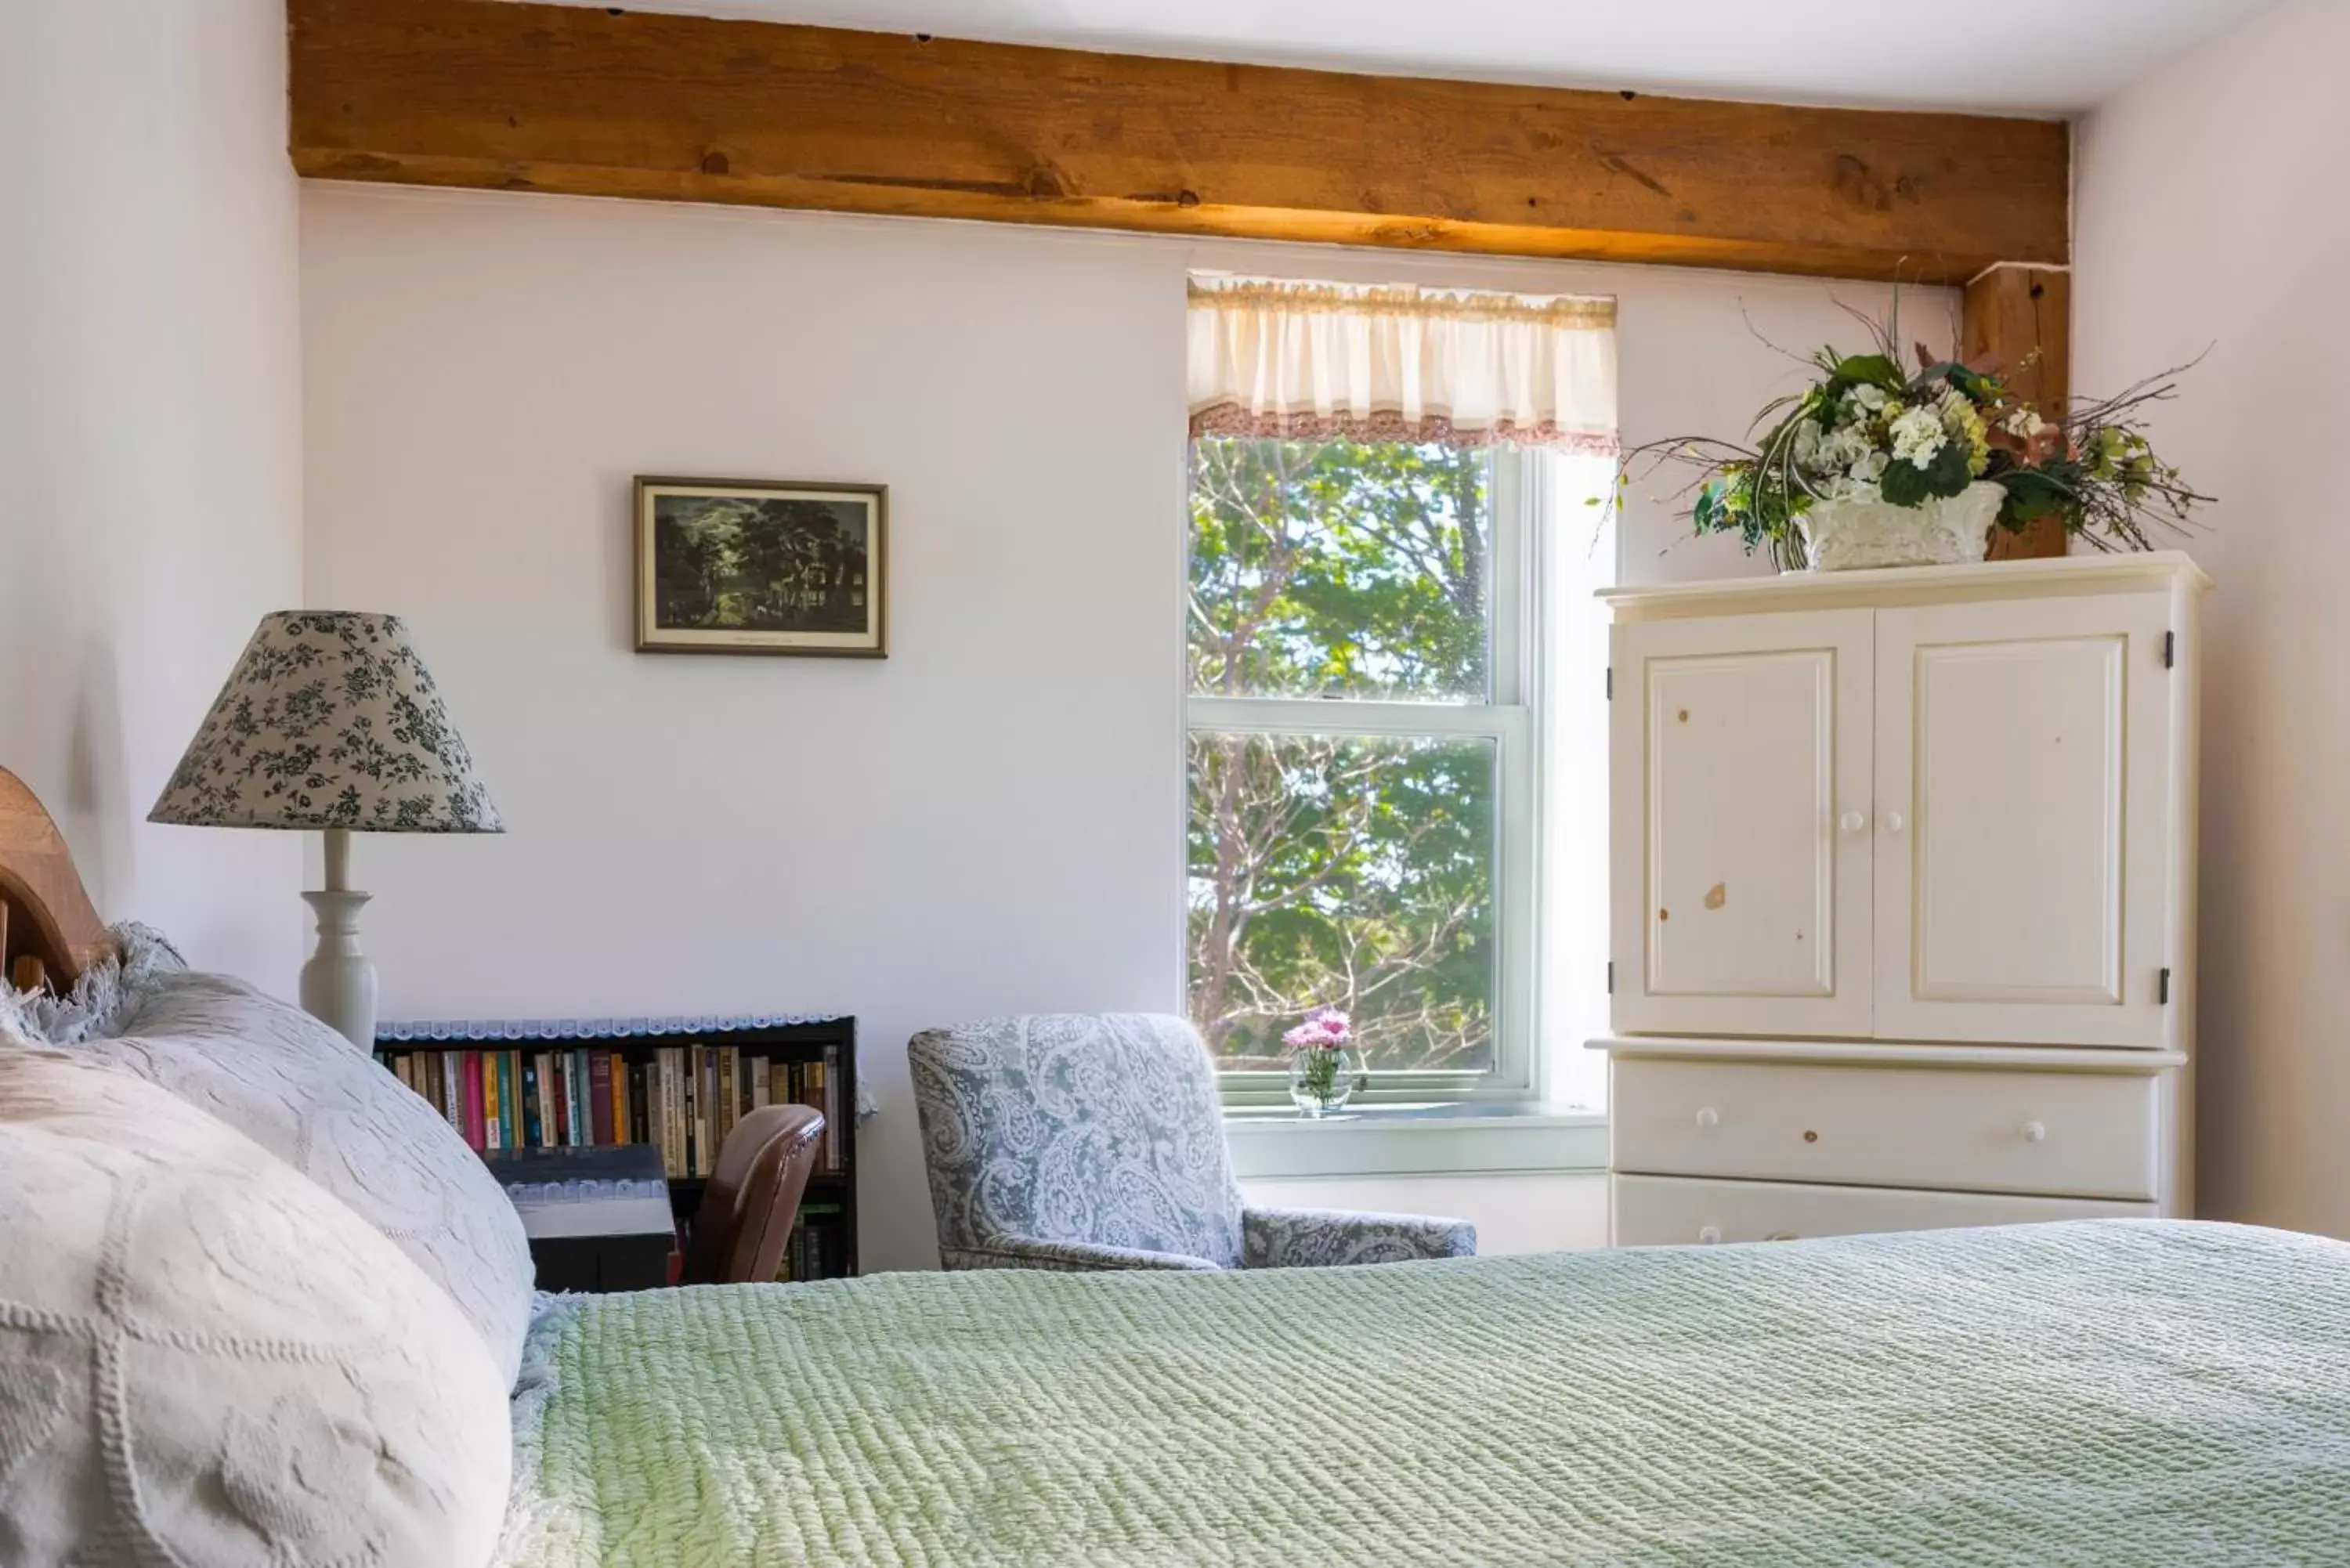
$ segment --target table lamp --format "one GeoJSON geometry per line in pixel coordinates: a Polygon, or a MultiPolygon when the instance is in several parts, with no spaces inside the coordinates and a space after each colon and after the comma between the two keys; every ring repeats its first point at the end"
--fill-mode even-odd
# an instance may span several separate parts
{"type": "Polygon", "coordinates": [[[264,617],[148,818],[159,824],[323,831],[325,888],[303,895],[317,915],[317,948],[300,973],[300,1003],[364,1050],[374,1049],[376,972],[359,947],[358,915],[369,896],[348,886],[350,833],[498,833],[503,826],[430,677],[398,617],[349,611],[280,611],[264,617]]]}

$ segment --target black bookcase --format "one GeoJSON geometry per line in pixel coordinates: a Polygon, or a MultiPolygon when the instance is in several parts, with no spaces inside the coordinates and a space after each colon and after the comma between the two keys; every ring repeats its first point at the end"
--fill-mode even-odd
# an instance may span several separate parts
{"type": "Polygon", "coordinates": [[[848,1277],[858,1272],[855,1020],[850,1017],[787,1015],[746,1018],[385,1023],[377,1031],[378,1061],[428,1100],[484,1157],[555,1145],[649,1142],[661,1147],[681,1234],[689,1234],[717,1147],[733,1118],[723,1107],[730,1085],[735,1115],[750,1107],[763,1070],[768,1103],[818,1103],[827,1113],[827,1147],[800,1206],[801,1222],[786,1252],[786,1278],[848,1277]],[[681,1098],[686,1147],[672,1147],[681,1123],[669,1096],[681,1098]],[[822,1089],[809,1088],[816,1068],[822,1068],[822,1089]],[[576,1108],[583,1124],[575,1136],[569,1125],[576,1108]],[[494,1102],[501,1113],[493,1131],[488,1113],[494,1102]]]}

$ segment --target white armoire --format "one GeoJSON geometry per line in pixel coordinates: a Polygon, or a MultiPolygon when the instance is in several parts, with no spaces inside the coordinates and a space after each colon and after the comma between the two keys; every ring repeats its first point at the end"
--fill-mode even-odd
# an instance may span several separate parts
{"type": "Polygon", "coordinates": [[[1611,1189],[1617,1244],[1730,1241],[2105,1215],[2185,1215],[2191,1211],[2198,602],[2209,581],[2184,555],[2154,553],[1756,578],[1611,591],[1611,1189]]]}

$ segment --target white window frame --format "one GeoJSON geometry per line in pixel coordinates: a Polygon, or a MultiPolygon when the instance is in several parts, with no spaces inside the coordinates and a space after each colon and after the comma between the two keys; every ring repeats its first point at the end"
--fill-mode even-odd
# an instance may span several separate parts
{"type": "MultiPolygon", "coordinates": [[[[1543,794],[1541,562],[1536,552],[1546,534],[1540,513],[1553,487],[1543,481],[1541,452],[1498,445],[1491,450],[1487,498],[1492,524],[1489,645],[1490,697],[1485,702],[1374,701],[1327,697],[1234,698],[1194,694],[1185,690],[1185,756],[1195,733],[1418,739],[1491,738],[1495,749],[1494,920],[1493,1064],[1490,1071],[1376,1071],[1356,1106],[1519,1103],[1543,1099],[1547,1078],[1536,979],[1540,964],[1540,804],[1543,794]]],[[[1286,1074],[1259,1071],[1220,1074],[1225,1104],[1235,1108],[1287,1105],[1286,1074]]],[[[1191,775],[1187,761],[1181,829],[1189,845],[1191,775]]],[[[1183,996],[1190,997],[1189,937],[1180,958],[1183,996]]],[[[1184,570],[1189,579],[1191,528],[1186,510],[1184,570]]]]}

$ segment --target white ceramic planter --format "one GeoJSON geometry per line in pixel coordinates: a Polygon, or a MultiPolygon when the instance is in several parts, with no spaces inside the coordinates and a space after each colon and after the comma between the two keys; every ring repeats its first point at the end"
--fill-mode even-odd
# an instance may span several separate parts
{"type": "Polygon", "coordinates": [[[1805,541],[1810,569],[1822,572],[1887,566],[1974,563],[1985,558],[1989,533],[2004,498],[2003,487],[1987,481],[1976,481],[1957,496],[1931,499],[1915,508],[1881,502],[1833,501],[1817,503],[1798,521],[1805,541]]]}

